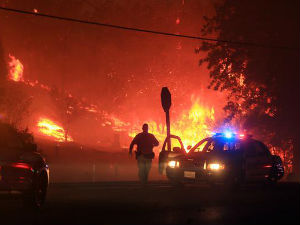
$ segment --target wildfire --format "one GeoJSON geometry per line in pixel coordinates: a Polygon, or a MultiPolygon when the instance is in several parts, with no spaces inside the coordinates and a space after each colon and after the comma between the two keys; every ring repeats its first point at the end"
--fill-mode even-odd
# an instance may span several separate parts
{"type": "MultiPolygon", "coordinates": [[[[171,134],[179,136],[182,140],[185,148],[189,145],[193,146],[198,142],[204,138],[210,135],[215,123],[215,115],[214,108],[207,107],[200,104],[198,99],[196,99],[189,110],[185,110],[175,121],[171,122],[171,134]]],[[[154,134],[160,142],[162,144],[166,136],[166,128],[165,124],[160,124],[154,121],[147,121],[149,128],[149,132],[154,134]]],[[[134,126],[133,130],[129,134],[130,137],[134,137],[141,130],[140,126],[134,126]]],[[[180,143],[172,143],[173,147],[180,143]]]]}
{"type": "MultiPolygon", "coordinates": [[[[215,122],[215,114],[214,109],[200,104],[199,99],[192,98],[192,105],[190,109],[184,111],[176,118],[171,120],[171,133],[180,137],[186,147],[189,145],[195,145],[196,143],[210,134],[215,122]]],[[[159,123],[154,120],[132,123],[125,122],[112,115],[109,115],[100,111],[96,105],[92,104],[84,104],[84,100],[80,100],[77,106],[81,109],[91,113],[101,114],[107,121],[102,124],[102,126],[110,125],[115,132],[126,132],[131,138],[141,131],[141,123],[146,122],[149,124],[149,132],[153,133],[162,144],[166,136],[166,128],[165,123],[159,123]]],[[[48,118],[42,117],[37,121],[38,132],[43,135],[50,137],[59,142],[68,141],[74,141],[69,135],[66,136],[66,132],[64,128],[48,118]]],[[[23,73],[24,68],[20,60],[9,54],[10,61],[9,64],[9,73],[8,77],[11,81],[20,82],[32,87],[38,87],[47,91],[51,91],[51,87],[43,84],[38,81],[24,80],[23,73]]],[[[172,142],[172,146],[176,146],[176,144],[172,142]]],[[[69,93],[70,98],[73,96],[69,93]]]]}
{"type": "MultiPolygon", "coordinates": [[[[52,137],[56,140],[56,141],[61,142],[65,141],[65,132],[64,128],[60,126],[54,122],[49,119],[45,118],[40,118],[37,124],[37,125],[39,132],[47,136],[52,137]]],[[[73,140],[68,134],[67,141],[73,141],[73,140]]]]}
{"type": "Polygon", "coordinates": [[[21,60],[16,59],[14,56],[10,55],[9,56],[11,60],[9,63],[9,68],[10,66],[9,72],[9,76],[8,74],[9,79],[14,81],[16,82],[23,81],[23,68],[24,70],[23,64],[19,61],[21,60]]]}

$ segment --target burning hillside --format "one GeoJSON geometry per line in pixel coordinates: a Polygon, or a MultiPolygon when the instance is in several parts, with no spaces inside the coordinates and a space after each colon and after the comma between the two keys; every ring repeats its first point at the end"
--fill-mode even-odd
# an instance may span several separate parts
{"type": "Polygon", "coordinates": [[[66,132],[63,127],[60,126],[51,120],[47,118],[40,118],[37,123],[38,131],[42,134],[55,139],[53,140],[60,142],[69,141],[73,141],[73,140],[70,136],[66,134],[66,132]]]}
{"type": "MultiPolygon", "coordinates": [[[[13,81],[20,82],[29,88],[34,87],[45,91],[50,95],[54,95],[54,101],[57,102],[55,120],[49,119],[54,117],[50,113],[48,115],[36,109],[35,115],[35,122],[32,129],[35,134],[39,136],[46,137],[58,142],[69,141],[76,141],[78,140],[71,138],[73,130],[69,128],[72,122],[73,116],[79,111],[86,112],[75,118],[78,120],[83,120],[87,116],[98,125],[99,140],[103,134],[99,131],[101,127],[109,127],[113,133],[117,133],[124,134],[125,138],[121,141],[121,146],[127,146],[130,138],[132,137],[141,130],[141,124],[145,122],[149,123],[149,131],[153,133],[159,139],[161,143],[164,141],[166,134],[166,128],[164,122],[157,122],[157,120],[135,121],[129,121],[119,118],[99,109],[99,107],[95,104],[86,104],[82,99],[75,99],[71,93],[65,93],[63,98],[61,93],[57,93],[53,94],[53,89],[47,85],[42,84],[38,81],[32,81],[24,79],[23,73],[24,67],[19,59],[16,59],[14,56],[10,55],[9,69],[10,67],[8,78],[13,81]],[[58,117],[58,112],[61,112],[62,116],[58,117]]],[[[189,109],[183,110],[181,114],[173,119],[171,125],[171,133],[177,135],[183,139],[186,146],[195,144],[196,142],[205,137],[210,133],[215,121],[215,115],[214,108],[206,106],[200,102],[199,98],[192,96],[191,99],[191,105],[189,109]]]]}
{"type": "MultiPolygon", "coordinates": [[[[214,108],[205,106],[201,104],[199,99],[192,97],[191,99],[192,105],[189,109],[185,110],[176,118],[171,123],[171,134],[179,136],[183,141],[183,143],[187,148],[188,144],[192,146],[202,139],[210,135],[215,125],[215,115],[214,108]]],[[[155,135],[159,140],[161,144],[166,136],[166,127],[164,123],[158,123],[152,120],[148,120],[150,121],[146,121],[149,125],[149,131],[155,135]]],[[[134,128],[129,133],[129,137],[134,137],[141,129],[141,123],[131,126],[134,128]]]]}
{"type": "Polygon", "coordinates": [[[9,54],[9,58],[12,60],[9,63],[10,70],[9,71],[9,79],[16,82],[23,81],[23,64],[17,59],[14,56],[10,55],[9,54]]]}

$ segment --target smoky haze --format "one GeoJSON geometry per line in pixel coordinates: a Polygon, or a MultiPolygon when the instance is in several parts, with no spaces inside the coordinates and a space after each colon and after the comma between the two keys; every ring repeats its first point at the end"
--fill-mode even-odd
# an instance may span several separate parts
{"type": "MultiPolygon", "coordinates": [[[[162,86],[168,86],[172,93],[173,101],[171,118],[175,119],[184,110],[191,106],[191,96],[198,99],[203,104],[214,108],[217,114],[221,111],[223,94],[207,89],[209,76],[205,66],[199,67],[198,62],[200,56],[194,53],[195,48],[199,46],[200,41],[102,27],[75,23],[0,11],[1,40],[7,62],[9,54],[13,55],[24,64],[24,78],[45,84],[52,88],[67,91],[77,98],[96,105],[99,110],[115,116],[124,122],[141,124],[147,120],[153,120],[164,124],[164,116],[160,102],[160,91],[162,86]]],[[[36,10],[41,13],[126,26],[167,32],[179,34],[199,35],[203,24],[203,16],[210,16],[214,14],[212,1],[170,1],[92,1],[52,1],[5,1],[2,6],[30,11],[36,10]]],[[[70,133],[76,141],[91,145],[99,143],[112,142],[115,134],[111,129],[100,127],[99,123],[95,122],[96,117],[92,115],[84,115],[79,119],[73,120],[70,125],[70,133]]],[[[40,115],[58,117],[55,108],[46,94],[35,95],[33,117],[27,124],[34,130],[36,120],[40,115]]],[[[127,145],[129,140],[125,138],[122,142],[127,145]]]]}

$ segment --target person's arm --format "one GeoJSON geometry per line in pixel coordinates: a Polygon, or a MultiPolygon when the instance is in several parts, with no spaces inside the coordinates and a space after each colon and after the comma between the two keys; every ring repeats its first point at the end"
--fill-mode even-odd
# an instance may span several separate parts
{"type": "Polygon", "coordinates": [[[158,146],[159,145],[159,141],[156,139],[154,135],[153,136],[153,146],[158,146]]]}
{"type": "Polygon", "coordinates": [[[131,155],[132,154],[132,150],[135,144],[137,144],[137,136],[135,136],[130,145],[129,150],[129,154],[131,155]]]}

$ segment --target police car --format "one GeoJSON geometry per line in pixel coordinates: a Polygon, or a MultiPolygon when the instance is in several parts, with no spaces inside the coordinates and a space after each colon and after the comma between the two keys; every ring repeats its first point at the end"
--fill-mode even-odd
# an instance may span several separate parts
{"type": "Polygon", "coordinates": [[[223,183],[227,184],[231,187],[237,186],[242,183],[256,182],[274,184],[283,177],[284,173],[282,162],[279,156],[272,155],[268,149],[263,143],[243,134],[236,134],[230,132],[218,133],[212,136],[199,141],[187,154],[179,137],[174,136],[170,137],[181,143],[178,147],[174,147],[170,152],[165,146],[165,142],[162,150],[159,156],[160,172],[166,175],[172,183],[197,182],[206,182],[213,185],[217,183],[223,183]]]}
{"type": "Polygon", "coordinates": [[[11,195],[13,194],[21,196],[26,207],[35,208],[40,208],[45,201],[49,177],[49,169],[44,159],[36,150],[36,145],[34,144],[32,136],[18,131],[9,125],[0,123],[0,195],[11,195]]]}

